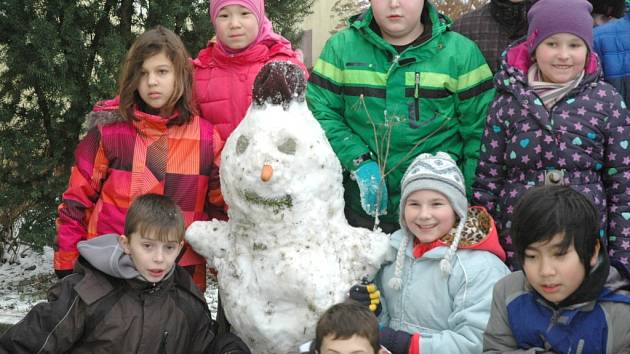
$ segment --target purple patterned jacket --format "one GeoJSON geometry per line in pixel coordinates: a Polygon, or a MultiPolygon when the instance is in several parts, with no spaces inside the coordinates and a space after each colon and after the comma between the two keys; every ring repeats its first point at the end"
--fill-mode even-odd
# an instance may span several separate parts
{"type": "Polygon", "coordinates": [[[523,40],[510,46],[503,58],[501,70],[494,77],[497,94],[490,108],[482,143],[476,181],[473,188],[473,204],[484,206],[496,219],[501,242],[508,254],[508,264],[513,268],[519,268],[515,261],[509,229],[512,212],[517,200],[528,188],[544,183],[546,170],[564,170],[564,182],[590,197],[600,211],[603,225],[600,233],[608,243],[610,256],[629,267],[630,248],[630,117],[622,98],[609,84],[600,79],[601,72],[596,55],[590,54],[584,78],[578,87],[547,110],[540,99],[527,84],[527,71],[531,64],[527,51],[527,43],[523,40]]]}

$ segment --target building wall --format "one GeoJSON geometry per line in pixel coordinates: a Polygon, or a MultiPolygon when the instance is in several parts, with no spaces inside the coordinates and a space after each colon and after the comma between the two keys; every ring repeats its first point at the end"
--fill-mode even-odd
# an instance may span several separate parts
{"type": "Polygon", "coordinates": [[[313,13],[306,18],[303,24],[304,35],[300,44],[302,50],[304,55],[304,62],[307,68],[311,68],[317,59],[325,43],[331,35],[330,32],[336,25],[337,21],[331,17],[331,8],[336,0],[316,0],[312,7],[313,13]]]}

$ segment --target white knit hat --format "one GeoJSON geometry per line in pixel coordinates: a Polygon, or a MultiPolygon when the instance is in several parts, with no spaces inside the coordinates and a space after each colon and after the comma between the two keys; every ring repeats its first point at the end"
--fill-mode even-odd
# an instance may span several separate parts
{"type": "Polygon", "coordinates": [[[425,153],[418,155],[410,165],[404,175],[401,183],[400,218],[399,222],[404,233],[396,258],[395,276],[390,280],[389,285],[395,289],[399,289],[402,284],[401,277],[405,251],[409,241],[415,237],[408,228],[404,219],[404,209],[407,197],[412,193],[419,190],[433,190],[443,194],[449,201],[454,211],[460,220],[457,226],[452,244],[439,265],[444,275],[450,274],[451,268],[451,259],[457,249],[466,220],[468,204],[466,197],[463,175],[454,160],[446,153],[437,151],[436,155],[425,153]]]}

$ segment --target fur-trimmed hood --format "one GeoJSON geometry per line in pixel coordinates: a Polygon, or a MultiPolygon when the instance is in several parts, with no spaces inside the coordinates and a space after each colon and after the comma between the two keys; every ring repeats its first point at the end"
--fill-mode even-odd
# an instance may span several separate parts
{"type": "Polygon", "coordinates": [[[119,98],[117,95],[115,98],[107,100],[99,101],[95,104],[91,112],[87,114],[85,124],[87,130],[91,129],[97,126],[107,125],[108,124],[125,121],[125,118],[120,114],[119,107],[119,98]]]}

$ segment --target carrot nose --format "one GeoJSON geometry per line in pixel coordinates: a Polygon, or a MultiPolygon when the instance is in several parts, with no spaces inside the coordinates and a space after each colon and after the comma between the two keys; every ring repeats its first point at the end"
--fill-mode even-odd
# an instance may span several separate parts
{"type": "Polygon", "coordinates": [[[266,182],[270,180],[273,174],[273,169],[271,164],[266,162],[263,165],[261,172],[261,176],[260,177],[263,182],[266,182]]]}

